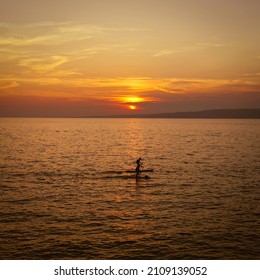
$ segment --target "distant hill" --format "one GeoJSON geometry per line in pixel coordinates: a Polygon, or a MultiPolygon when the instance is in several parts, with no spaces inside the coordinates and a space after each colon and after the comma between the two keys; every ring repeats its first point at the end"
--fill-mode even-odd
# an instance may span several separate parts
{"type": "Polygon", "coordinates": [[[260,109],[256,108],[257,109],[223,109],[209,110],[190,112],[179,112],[171,113],[149,114],[142,114],[120,115],[102,116],[98,116],[95,118],[197,118],[228,119],[259,119],[260,117],[260,109]]]}
{"type": "Polygon", "coordinates": [[[260,118],[260,109],[217,109],[215,110],[208,110],[192,112],[185,112],[167,113],[152,115],[149,117],[155,116],[153,117],[166,118],[232,118],[246,118],[251,118],[255,119],[256,118],[260,118]]]}

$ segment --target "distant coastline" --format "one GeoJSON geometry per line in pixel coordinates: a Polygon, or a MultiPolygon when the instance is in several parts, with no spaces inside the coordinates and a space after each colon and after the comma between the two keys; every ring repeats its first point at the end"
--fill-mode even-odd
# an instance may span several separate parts
{"type": "Polygon", "coordinates": [[[225,109],[205,110],[201,111],[179,112],[168,113],[148,114],[143,114],[119,115],[97,116],[92,116],[80,117],[83,118],[199,118],[222,119],[260,119],[260,108],[256,108],[254,109],[225,109]]]}
{"type": "Polygon", "coordinates": [[[187,119],[260,119],[260,108],[245,109],[241,108],[242,109],[218,109],[210,110],[190,111],[178,112],[164,113],[142,114],[138,114],[134,112],[130,114],[104,115],[80,116],[66,115],[68,116],[56,116],[32,115],[30,116],[26,115],[17,115],[19,116],[12,115],[0,116],[0,120],[2,118],[116,118],[154,118],[154,119],[158,118],[168,119],[166,118],[187,119]]]}

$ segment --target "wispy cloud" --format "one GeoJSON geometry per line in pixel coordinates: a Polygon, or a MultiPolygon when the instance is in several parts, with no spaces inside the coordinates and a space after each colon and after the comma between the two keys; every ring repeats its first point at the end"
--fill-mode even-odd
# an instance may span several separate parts
{"type": "Polygon", "coordinates": [[[67,42],[78,41],[88,39],[92,37],[92,35],[101,31],[95,26],[66,23],[60,23],[42,22],[44,23],[17,25],[4,23],[0,24],[1,35],[0,40],[0,46],[8,46],[19,47],[30,46],[59,44],[63,44],[67,42]]]}
{"type": "MultiPolygon", "coordinates": [[[[131,52],[132,45],[125,41],[117,42],[114,39],[109,41],[109,37],[123,33],[125,37],[127,33],[131,34],[137,32],[142,32],[147,29],[139,28],[114,28],[70,22],[57,23],[53,22],[41,22],[43,23],[17,25],[19,24],[0,23],[0,61],[5,63],[7,67],[9,63],[14,68],[13,73],[22,77],[27,69],[36,74],[46,73],[59,69],[59,75],[68,73],[67,75],[84,72],[85,60],[93,56],[103,53],[115,52],[120,49],[131,52]]],[[[4,72],[4,68],[1,69],[0,74],[4,72]]]]}
{"type": "Polygon", "coordinates": [[[53,70],[57,68],[68,61],[69,60],[65,57],[61,56],[52,56],[48,58],[31,58],[21,59],[19,63],[19,66],[27,67],[39,73],[42,73],[53,70]]]}
{"type": "Polygon", "coordinates": [[[157,57],[159,57],[167,55],[170,55],[180,52],[180,50],[175,50],[163,49],[157,52],[152,56],[157,57]]]}
{"type": "Polygon", "coordinates": [[[197,46],[205,48],[217,48],[228,47],[232,47],[236,45],[233,43],[225,43],[209,42],[199,42],[195,44],[197,45],[197,46]]]}
{"type": "MultiPolygon", "coordinates": [[[[96,77],[90,78],[75,72],[68,73],[61,70],[57,75],[47,75],[43,78],[37,77],[21,77],[19,78],[11,76],[4,77],[0,81],[0,88],[5,89],[13,87],[31,85],[34,89],[38,88],[38,92],[43,85],[48,92],[53,92],[53,95],[57,94],[55,87],[59,87],[59,88],[63,95],[70,95],[73,91],[73,96],[84,97],[94,97],[98,99],[112,99],[121,98],[125,96],[144,96],[148,97],[149,93],[153,93],[150,100],[160,99],[160,94],[163,93],[171,96],[178,95],[207,94],[216,94],[226,92],[259,92],[260,88],[259,81],[245,78],[227,80],[229,79],[191,79],[169,78],[134,77],[130,78],[122,77],[96,77]],[[63,78],[67,75],[66,79],[63,78]]],[[[54,65],[48,67],[55,67],[54,65]]]]}
{"type": "Polygon", "coordinates": [[[145,31],[148,29],[140,28],[112,28],[93,25],[84,24],[68,22],[61,23],[49,22],[44,22],[36,24],[30,24],[18,25],[7,23],[0,23],[0,30],[2,35],[0,37],[0,46],[13,46],[19,47],[30,46],[59,44],[59,45],[70,42],[76,42],[89,39],[96,35],[101,33],[114,32],[120,31],[121,32],[138,32],[145,31]]]}
{"type": "Polygon", "coordinates": [[[166,49],[157,50],[154,54],[153,56],[156,57],[158,57],[170,55],[174,55],[179,53],[188,52],[199,51],[210,48],[219,48],[230,47],[234,47],[235,45],[234,43],[214,42],[210,42],[212,41],[208,42],[202,42],[192,43],[185,45],[181,47],[178,47],[166,49]]]}
{"type": "Polygon", "coordinates": [[[3,90],[13,88],[20,86],[20,84],[16,81],[1,81],[0,79],[0,90],[3,90]]]}

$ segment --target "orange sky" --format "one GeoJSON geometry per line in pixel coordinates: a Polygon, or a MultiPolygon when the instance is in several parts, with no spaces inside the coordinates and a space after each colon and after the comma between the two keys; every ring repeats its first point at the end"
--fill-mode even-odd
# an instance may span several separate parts
{"type": "Polygon", "coordinates": [[[91,1],[85,0],[60,0],[54,1],[10,0],[0,2],[0,116],[25,116],[56,117],[142,113],[154,113],[223,108],[251,108],[260,106],[260,39],[259,32],[260,20],[259,16],[260,4],[259,0],[221,0],[217,1],[205,0],[158,0],[116,0],[112,1],[102,0],[91,1]]]}

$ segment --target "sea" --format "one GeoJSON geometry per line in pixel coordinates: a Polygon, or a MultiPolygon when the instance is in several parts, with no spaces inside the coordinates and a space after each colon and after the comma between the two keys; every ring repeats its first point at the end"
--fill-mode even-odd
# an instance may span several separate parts
{"type": "Polygon", "coordinates": [[[29,260],[104,260],[133,259],[137,260],[206,259],[220,260],[231,259],[260,259],[260,121],[251,119],[141,119],[127,118],[123,119],[55,118],[0,118],[0,259],[29,260]],[[136,160],[141,156],[144,169],[153,169],[153,172],[142,172],[140,180],[136,181],[135,173],[125,172],[136,168],[136,160]]]}

